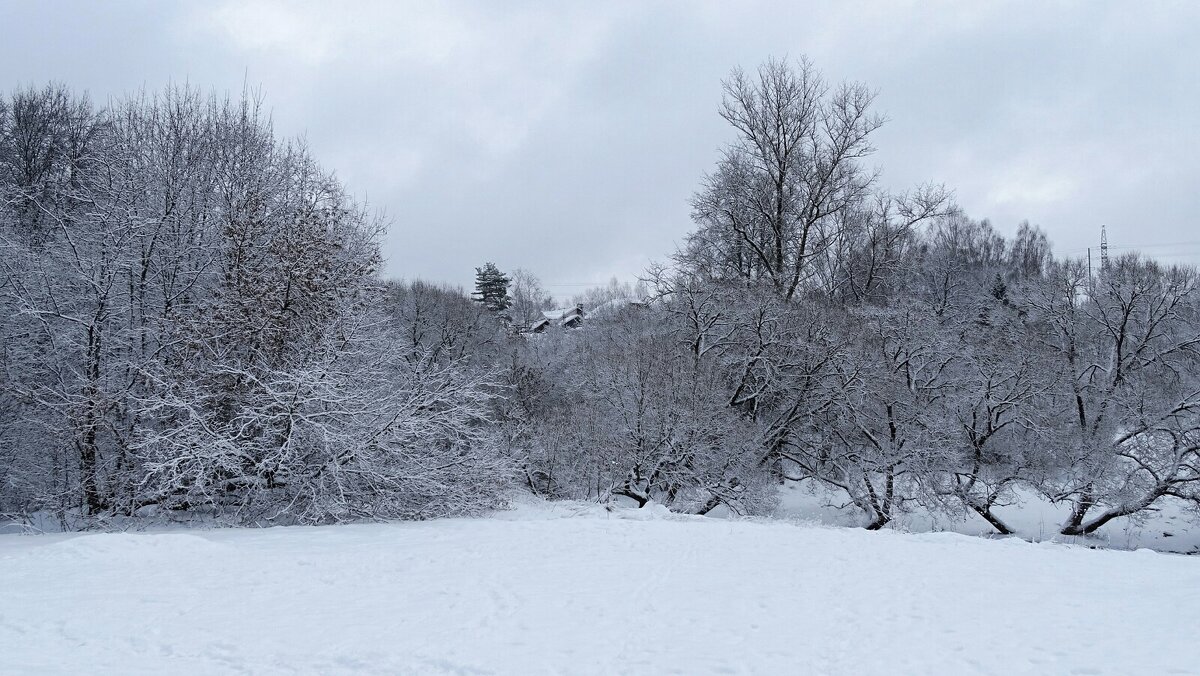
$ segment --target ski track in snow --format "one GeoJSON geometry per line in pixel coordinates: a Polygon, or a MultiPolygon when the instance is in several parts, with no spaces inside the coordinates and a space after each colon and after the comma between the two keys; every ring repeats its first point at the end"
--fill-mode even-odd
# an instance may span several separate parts
{"type": "Polygon", "coordinates": [[[660,511],[529,504],[493,517],[416,523],[154,533],[0,537],[0,673],[209,674],[213,673],[592,674],[1200,674],[1200,558],[977,538],[948,533],[912,534],[665,515],[660,511]]]}

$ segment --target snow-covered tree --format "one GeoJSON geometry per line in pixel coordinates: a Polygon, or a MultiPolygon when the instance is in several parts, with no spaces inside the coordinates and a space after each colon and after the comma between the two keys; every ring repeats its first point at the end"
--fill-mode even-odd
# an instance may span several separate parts
{"type": "Polygon", "coordinates": [[[60,87],[18,92],[0,110],[0,307],[4,312],[0,408],[6,415],[0,438],[0,511],[52,510],[68,522],[137,512],[143,508],[209,510],[254,522],[315,521],[371,516],[428,516],[471,511],[493,503],[509,476],[490,432],[491,401],[501,386],[491,371],[478,367],[475,349],[408,341],[420,319],[391,320],[378,276],[380,221],[354,203],[340,183],[314,161],[303,143],[278,141],[257,99],[224,99],[174,87],[117,101],[100,111],[60,87]]]}
{"type": "Polygon", "coordinates": [[[1145,510],[1166,495],[1192,499],[1200,485],[1200,293],[1194,268],[1164,267],[1134,255],[1121,256],[1095,278],[1081,262],[1070,261],[1054,265],[1044,280],[1030,290],[1024,301],[1033,320],[1037,322],[1061,380],[1057,400],[1063,427],[1071,431],[1055,457],[1062,471],[1048,477],[1045,488],[1051,499],[1068,502],[1073,508],[1062,530],[1066,534],[1089,534],[1112,519],[1145,510]]]}
{"type": "Polygon", "coordinates": [[[875,94],[860,82],[828,86],[820,72],[805,58],[793,62],[770,59],[752,75],[736,68],[723,83],[724,95],[719,113],[735,129],[737,136],[692,202],[698,229],[690,238],[687,254],[713,278],[758,280],[768,284],[782,297],[789,300],[811,282],[815,257],[836,240],[841,217],[864,200],[876,179],[860,162],[874,151],[870,138],[884,120],[870,111],[875,94]]]}
{"type": "Polygon", "coordinates": [[[511,306],[512,300],[508,292],[510,281],[509,277],[502,272],[492,263],[488,262],[482,268],[476,268],[476,282],[473,297],[494,313],[503,313],[511,306]]]}
{"type": "Polygon", "coordinates": [[[552,297],[546,292],[537,276],[527,270],[519,268],[513,271],[511,277],[511,305],[509,309],[514,326],[519,330],[526,330],[542,319],[542,311],[554,308],[552,297]]]}

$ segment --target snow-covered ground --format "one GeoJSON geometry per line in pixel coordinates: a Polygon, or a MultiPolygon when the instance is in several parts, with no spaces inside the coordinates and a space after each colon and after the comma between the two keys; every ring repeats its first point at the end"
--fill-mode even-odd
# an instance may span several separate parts
{"type": "MultiPolygon", "coordinates": [[[[1051,503],[1028,490],[1016,489],[1014,504],[997,507],[994,512],[1021,538],[1036,542],[1054,542],[1126,550],[1146,548],[1162,552],[1200,554],[1200,514],[1181,501],[1171,498],[1159,500],[1153,507],[1131,516],[1115,518],[1090,536],[1064,536],[1059,533],[1069,514],[1069,505],[1051,503]]],[[[786,484],[780,488],[780,503],[773,517],[804,524],[844,526],[859,526],[867,521],[860,510],[839,504],[846,501],[845,496],[823,490],[810,482],[786,484]]],[[[969,535],[994,536],[995,530],[981,518],[971,512],[954,515],[934,513],[915,506],[888,525],[889,529],[918,533],[947,531],[969,535]]]]}
{"type": "Polygon", "coordinates": [[[659,509],[609,511],[585,504],[527,504],[489,518],[328,527],[0,537],[0,673],[209,674],[213,673],[644,674],[650,673],[883,674],[1141,674],[1200,673],[1200,558],[1141,551],[1096,550],[1062,544],[986,539],[949,533],[919,534],[666,515],[659,509]]]}

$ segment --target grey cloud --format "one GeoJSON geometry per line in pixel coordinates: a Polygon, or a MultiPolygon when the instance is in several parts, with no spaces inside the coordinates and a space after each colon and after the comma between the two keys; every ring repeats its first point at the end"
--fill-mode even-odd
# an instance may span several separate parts
{"type": "Polygon", "coordinates": [[[483,260],[533,270],[560,296],[579,290],[567,285],[633,277],[649,260],[666,257],[690,227],[688,197],[730,134],[716,115],[721,79],[734,65],[753,66],[770,55],[807,54],[832,80],[859,79],[879,89],[878,108],[890,117],[876,142],[885,185],[900,190],[925,181],[945,182],[968,212],[1009,231],[1026,218],[1048,229],[1060,252],[1096,244],[1100,223],[1106,223],[1114,246],[1142,246],[1171,260],[1200,261],[1200,244],[1164,247],[1164,243],[1200,241],[1193,222],[1200,205],[1194,186],[1200,163],[1200,130],[1194,119],[1200,88],[1193,71],[1200,49],[1190,35],[1200,18],[1196,5],[867,3],[621,3],[598,5],[244,3],[0,5],[0,80],[7,87],[53,79],[90,90],[98,99],[173,80],[221,90],[261,84],[280,133],[305,134],[316,155],[395,223],[385,244],[390,274],[467,285],[483,260]]]}

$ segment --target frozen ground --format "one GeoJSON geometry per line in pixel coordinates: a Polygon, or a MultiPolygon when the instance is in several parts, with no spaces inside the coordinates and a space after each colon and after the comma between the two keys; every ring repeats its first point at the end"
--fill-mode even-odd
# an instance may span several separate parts
{"type": "MultiPolygon", "coordinates": [[[[1200,516],[1181,501],[1169,498],[1161,500],[1152,508],[1132,516],[1115,518],[1089,537],[1063,536],[1058,533],[1070,513],[1067,504],[1054,505],[1030,491],[1017,489],[1016,504],[996,508],[995,513],[1022,538],[1037,542],[1050,542],[1129,550],[1144,548],[1165,552],[1200,554],[1200,516]]],[[[802,524],[848,526],[858,526],[866,522],[860,511],[836,503],[845,501],[845,496],[821,490],[810,482],[785,484],[780,491],[780,505],[773,516],[802,524]]],[[[890,529],[916,533],[944,531],[993,537],[996,530],[975,514],[965,514],[955,517],[945,514],[933,514],[917,506],[888,525],[890,529]]]]}
{"type": "Polygon", "coordinates": [[[1096,550],[1061,544],[985,539],[947,533],[919,534],[670,516],[653,509],[607,512],[595,506],[529,504],[494,517],[401,524],[123,534],[0,537],[0,673],[142,673],[701,674],[1135,674],[1200,673],[1200,558],[1140,551],[1096,550]]]}

